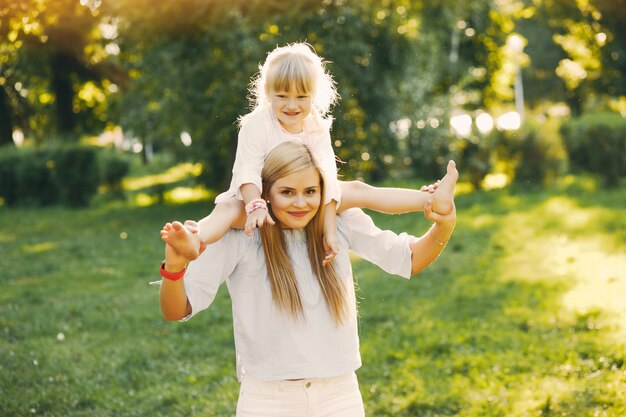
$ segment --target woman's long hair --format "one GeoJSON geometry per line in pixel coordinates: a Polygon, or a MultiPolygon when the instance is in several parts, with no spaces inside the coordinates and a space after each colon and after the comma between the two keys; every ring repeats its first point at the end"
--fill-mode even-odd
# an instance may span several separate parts
{"type": "MultiPolygon", "coordinates": [[[[338,275],[332,263],[323,267],[322,262],[325,256],[323,241],[323,232],[324,212],[323,208],[324,196],[324,184],[321,172],[309,149],[304,145],[293,142],[284,142],[273,149],[267,156],[261,175],[263,183],[263,198],[267,200],[269,196],[269,191],[277,180],[286,176],[313,167],[320,178],[321,199],[319,209],[313,218],[304,228],[307,241],[308,252],[311,268],[317,278],[326,303],[336,323],[341,325],[347,313],[347,291],[345,285],[338,275]]],[[[261,236],[274,303],[282,310],[295,319],[304,318],[302,302],[295,273],[288,253],[287,246],[281,225],[277,224],[272,226],[266,223],[260,230],[261,236]]],[[[269,210],[272,215],[271,206],[269,210]]]]}

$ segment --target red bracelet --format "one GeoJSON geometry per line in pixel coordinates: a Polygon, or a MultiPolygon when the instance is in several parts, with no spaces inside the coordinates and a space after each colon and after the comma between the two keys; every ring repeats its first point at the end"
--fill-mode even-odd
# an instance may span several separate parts
{"type": "Polygon", "coordinates": [[[169,272],[165,270],[165,261],[162,261],[160,268],[160,273],[162,277],[169,280],[176,281],[180,279],[185,275],[186,269],[187,268],[183,268],[181,271],[174,273],[169,272]]]}

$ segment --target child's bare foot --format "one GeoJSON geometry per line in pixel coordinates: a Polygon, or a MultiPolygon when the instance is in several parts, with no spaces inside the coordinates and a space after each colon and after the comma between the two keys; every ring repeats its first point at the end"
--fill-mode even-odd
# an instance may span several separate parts
{"type": "Polygon", "coordinates": [[[192,232],[180,222],[176,221],[175,222],[166,224],[160,232],[162,240],[168,244],[178,253],[183,256],[189,261],[196,259],[200,255],[201,242],[200,237],[192,232]]]}
{"type": "Polygon", "coordinates": [[[453,210],[454,192],[455,186],[458,179],[458,173],[455,162],[451,160],[448,162],[446,174],[439,183],[432,197],[432,210],[437,213],[443,215],[449,214],[453,210]]]}

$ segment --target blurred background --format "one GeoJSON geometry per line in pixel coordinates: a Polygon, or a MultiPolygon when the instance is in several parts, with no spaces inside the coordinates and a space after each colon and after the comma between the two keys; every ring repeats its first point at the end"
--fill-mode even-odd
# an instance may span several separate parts
{"type": "MultiPolygon", "coordinates": [[[[242,1],[54,0],[2,0],[0,7],[0,150],[84,144],[138,154],[147,165],[154,155],[167,154],[175,160],[195,162],[200,185],[223,188],[228,184],[236,143],[236,118],[248,111],[247,87],[259,64],[275,46],[306,40],[329,62],[328,67],[337,80],[341,100],[334,110],[333,140],[343,176],[377,182],[397,176],[440,177],[443,162],[456,158],[465,177],[476,187],[519,181],[540,185],[577,168],[602,174],[611,185],[625,173],[626,59],[626,3],[622,0],[479,0],[470,2],[389,0],[369,1],[242,1]]],[[[103,182],[115,183],[124,170],[110,166],[103,182]]],[[[7,196],[7,185],[0,185],[6,205],[18,196],[7,196]]]]}
{"type": "MultiPolygon", "coordinates": [[[[447,159],[455,159],[461,176],[456,190],[457,228],[442,257],[411,281],[395,279],[365,261],[352,261],[358,288],[362,368],[357,372],[368,415],[402,417],[626,416],[626,131],[626,0],[291,0],[0,0],[0,416],[233,416],[238,392],[230,300],[222,289],[210,309],[186,324],[164,322],[159,311],[157,289],[146,284],[157,279],[164,248],[158,233],[165,221],[203,218],[210,212],[214,196],[228,186],[237,140],[237,118],[248,112],[248,84],[271,49],[292,42],[307,41],[327,60],[342,99],[331,112],[335,120],[331,133],[342,179],[362,179],[373,184],[416,188],[442,177],[447,159]]],[[[392,216],[371,213],[379,227],[421,236],[429,226],[420,213],[392,216]]]]}

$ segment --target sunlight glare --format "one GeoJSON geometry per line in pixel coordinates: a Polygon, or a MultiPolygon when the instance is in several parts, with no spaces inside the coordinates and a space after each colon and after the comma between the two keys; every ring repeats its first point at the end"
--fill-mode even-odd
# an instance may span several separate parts
{"type": "Polygon", "coordinates": [[[191,135],[186,131],[184,131],[180,133],[180,139],[183,145],[187,147],[191,146],[192,142],[192,140],[191,135]]]}
{"type": "Polygon", "coordinates": [[[493,128],[494,124],[493,118],[487,113],[480,113],[476,118],[476,125],[480,133],[484,134],[488,134],[493,128]]]}
{"type": "Polygon", "coordinates": [[[468,114],[462,114],[458,115],[450,117],[450,124],[452,128],[458,136],[465,138],[469,137],[471,133],[472,129],[472,117],[468,114]]]}
{"type": "Polygon", "coordinates": [[[519,113],[514,111],[503,114],[496,120],[496,125],[499,130],[516,130],[520,128],[521,124],[521,118],[519,113]]]}

